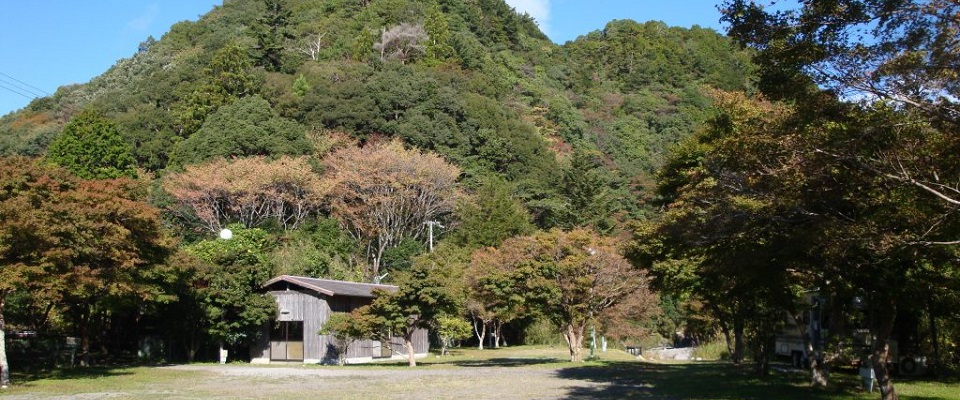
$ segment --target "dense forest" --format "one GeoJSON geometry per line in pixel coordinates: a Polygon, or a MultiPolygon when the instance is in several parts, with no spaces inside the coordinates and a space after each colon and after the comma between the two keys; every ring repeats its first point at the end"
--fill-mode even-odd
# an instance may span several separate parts
{"type": "MultiPolygon", "coordinates": [[[[473,336],[474,345],[545,341],[563,336],[577,361],[588,324],[610,338],[634,345],[671,344],[678,336],[701,343],[724,338],[734,363],[751,358],[762,373],[772,357],[771,340],[790,314],[800,321],[810,306],[802,293],[817,287],[837,315],[849,315],[850,299],[864,300],[879,343],[898,335],[947,369],[957,363],[955,243],[957,198],[955,153],[956,79],[930,65],[955,65],[956,44],[948,41],[950,6],[932,0],[914,8],[877,1],[841,1],[852,6],[768,13],[751,2],[731,1],[724,5],[729,37],[709,29],[670,27],[661,22],[617,21],[562,45],[551,43],[528,15],[518,14],[501,0],[226,0],[197,21],[176,23],[162,38],[146,38],[131,55],[88,83],[63,87],[0,119],[0,239],[0,311],[7,329],[80,337],[83,362],[122,357],[155,340],[164,349],[151,356],[173,360],[208,358],[218,342],[241,349],[273,311],[258,286],[279,273],[400,284],[401,290],[365,310],[398,332],[408,322],[433,327],[443,338],[473,336]],[[855,29],[892,39],[876,44],[877,59],[861,60],[855,29]],[[224,227],[234,232],[230,241],[216,238],[224,227]],[[925,290],[922,301],[909,301],[912,290],[925,290]]],[[[821,366],[845,351],[842,333],[810,347],[815,382],[826,382],[821,366]]]]}

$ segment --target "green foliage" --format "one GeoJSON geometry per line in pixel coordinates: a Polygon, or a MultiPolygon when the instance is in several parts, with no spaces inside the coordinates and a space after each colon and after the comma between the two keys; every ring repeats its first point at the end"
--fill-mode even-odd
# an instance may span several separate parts
{"type": "Polygon", "coordinates": [[[231,345],[252,343],[258,336],[261,328],[276,312],[275,301],[270,297],[259,292],[260,285],[272,278],[274,274],[267,262],[267,255],[270,245],[267,233],[260,229],[248,229],[238,225],[230,225],[234,237],[228,240],[218,239],[204,240],[189,246],[185,250],[190,254],[210,264],[202,277],[199,291],[208,334],[217,340],[231,345]]]}
{"type": "Polygon", "coordinates": [[[292,11],[286,8],[283,0],[263,0],[266,7],[265,13],[258,17],[252,28],[257,41],[257,45],[254,50],[258,60],[257,65],[263,66],[270,71],[278,71],[283,67],[282,58],[286,41],[294,37],[288,26],[292,16],[292,11]]]}
{"type": "Polygon", "coordinates": [[[380,292],[378,296],[365,312],[374,318],[374,324],[379,332],[395,332],[404,337],[410,366],[416,365],[412,344],[412,336],[417,329],[427,329],[434,325],[440,316],[456,314],[459,295],[456,284],[457,276],[452,274],[453,269],[427,262],[416,262],[410,270],[399,272],[396,283],[400,288],[394,292],[380,292]]]}
{"type": "Polygon", "coordinates": [[[428,10],[428,14],[425,22],[424,27],[429,37],[426,47],[426,60],[428,64],[439,64],[456,61],[456,51],[451,44],[452,37],[448,19],[443,13],[439,5],[435,5],[428,10]]]}
{"type": "Polygon", "coordinates": [[[257,76],[251,71],[252,63],[246,50],[240,44],[234,44],[224,47],[217,51],[207,67],[203,69],[202,77],[196,84],[186,87],[187,92],[177,106],[176,114],[179,125],[178,129],[181,136],[188,136],[197,131],[209,115],[216,111],[220,107],[230,103],[239,98],[255,94],[260,90],[261,83],[257,76]]]}
{"type": "Polygon", "coordinates": [[[470,322],[459,316],[442,315],[437,317],[434,328],[441,344],[441,355],[446,355],[449,348],[457,341],[472,337],[473,332],[473,328],[470,322]]]}
{"type": "Polygon", "coordinates": [[[208,118],[197,132],[177,145],[171,158],[171,162],[178,165],[195,164],[221,157],[300,155],[308,154],[311,149],[305,135],[305,129],[294,121],[278,116],[272,109],[267,101],[257,96],[251,96],[239,100],[218,110],[208,118]]]}
{"type": "Polygon", "coordinates": [[[496,177],[483,180],[473,196],[463,198],[457,207],[456,214],[460,222],[456,230],[452,234],[451,240],[460,246],[471,248],[478,248],[488,246],[497,246],[505,239],[519,235],[527,234],[533,231],[533,226],[530,221],[530,215],[520,202],[512,193],[512,189],[508,182],[496,177]]]}
{"type": "Polygon", "coordinates": [[[331,218],[321,218],[314,222],[309,223],[297,230],[287,232],[274,252],[270,254],[270,264],[277,266],[279,274],[304,276],[351,281],[359,281],[363,279],[363,269],[354,264],[359,256],[357,244],[348,234],[341,229],[338,222],[331,218]]]}
{"type": "Polygon", "coordinates": [[[339,365],[345,365],[347,350],[352,343],[362,338],[369,337],[373,334],[373,319],[368,315],[358,311],[359,309],[349,314],[337,312],[331,314],[318,333],[322,335],[328,335],[332,337],[334,345],[336,349],[339,365]]]}
{"type": "Polygon", "coordinates": [[[303,74],[300,74],[294,82],[292,90],[297,96],[301,97],[305,96],[309,91],[310,93],[311,88],[307,80],[303,74]]]}
{"type": "Polygon", "coordinates": [[[130,153],[130,148],[118,131],[117,125],[96,111],[86,110],[73,117],[61,134],[51,144],[47,154],[47,159],[69,170],[79,177],[87,179],[104,179],[125,176],[132,177],[136,175],[133,158],[130,153]]]}

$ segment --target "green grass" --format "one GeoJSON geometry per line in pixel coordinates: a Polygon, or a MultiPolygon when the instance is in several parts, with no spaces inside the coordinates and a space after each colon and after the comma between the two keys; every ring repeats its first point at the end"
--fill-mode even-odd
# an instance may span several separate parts
{"type": "MultiPolygon", "coordinates": [[[[831,373],[831,385],[826,391],[810,388],[806,372],[781,370],[761,379],[748,366],[738,367],[725,362],[656,363],[638,361],[624,351],[612,350],[584,363],[569,363],[566,348],[545,346],[519,346],[497,349],[454,349],[451,355],[442,357],[432,355],[420,361],[420,367],[412,371],[402,362],[344,366],[305,366],[286,364],[273,367],[313,369],[356,373],[339,377],[295,376],[276,378],[224,376],[217,372],[219,366],[212,364],[197,372],[144,366],[80,368],[46,371],[29,375],[14,373],[15,385],[1,393],[0,397],[28,398],[62,396],[133,398],[175,397],[180,398],[357,398],[382,397],[387,393],[400,397],[447,398],[521,398],[530,393],[545,393],[542,397],[608,399],[630,398],[653,399],[878,399],[879,393],[863,393],[856,374],[848,372],[831,373]],[[479,370],[484,379],[476,378],[479,370]]],[[[895,379],[895,385],[902,399],[960,399],[960,383],[895,379]]],[[[246,368],[263,368],[246,364],[230,364],[246,368]]]]}

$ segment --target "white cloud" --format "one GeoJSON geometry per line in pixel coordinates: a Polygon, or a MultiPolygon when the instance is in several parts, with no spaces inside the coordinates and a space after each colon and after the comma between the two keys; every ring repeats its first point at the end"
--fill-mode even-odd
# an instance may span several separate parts
{"type": "Polygon", "coordinates": [[[533,17],[542,31],[549,35],[550,33],[550,0],[505,0],[508,4],[516,9],[520,13],[526,13],[533,17]]]}

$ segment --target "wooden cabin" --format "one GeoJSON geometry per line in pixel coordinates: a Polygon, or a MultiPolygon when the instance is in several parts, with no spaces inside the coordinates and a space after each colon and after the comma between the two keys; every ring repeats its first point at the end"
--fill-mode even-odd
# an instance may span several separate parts
{"type": "MultiPolygon", "coordinates": [[[[336,364],[338,358],[330,336],[318,334],[331,314],[337,312],[349,313],[357,308],[371,303],[375,296],[374,290],[395,291],[398,287],[390,285],[371,284],[284,275],[268,280],[263,286],[264,291],[276,299],[278,309],[276,319],[264,326],[257,343],[251,347],[251,363],[287,362],[320,363],[336,364]]],[[[348,347],[346,360],[349,364],[388,359],[406,359],[403,337],[392,337],[388,343],[366,339],[356,341],[348,347]]],[[[416,357],[425,357],[429,351],[428,331],[419,329],[412,338],[416,357]]]]}

